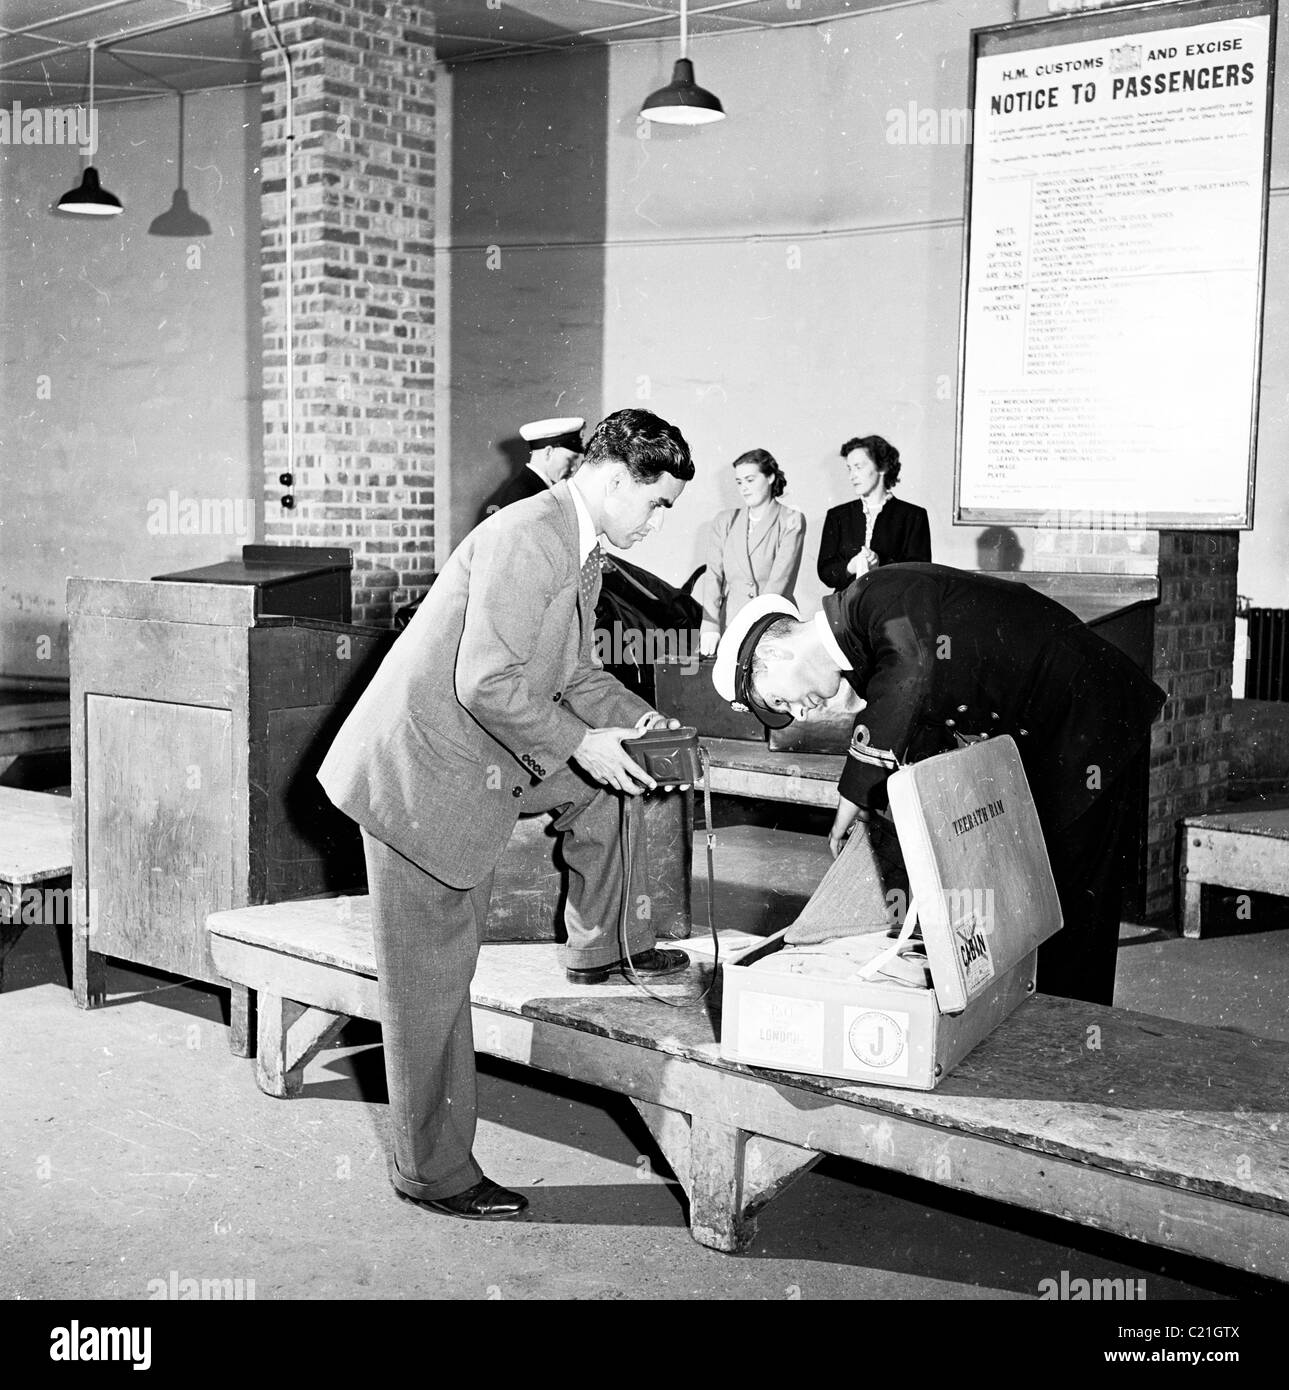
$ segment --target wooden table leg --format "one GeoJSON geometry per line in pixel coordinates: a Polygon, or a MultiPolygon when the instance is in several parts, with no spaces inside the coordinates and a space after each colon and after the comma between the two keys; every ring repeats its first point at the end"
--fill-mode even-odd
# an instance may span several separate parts
{"type": "Polygon", "coordinates": [[[73,994],[75,1006],[84,1009],[92,1008],[105,1001],[106,995],[105,970],[105,956],[90,949],[91,926],[88,922],[74,921],[72,939],[73,994]]]}
{"type": "Polygon", "coordinates": [[[701,1245],[731,1253],[744,1249],[755,1230],[755,1223],[744,1222],[742,1191],[744,1149],[747,1138],[745,1131],[696,1114],[690,1121],[690,1228],[692,1237],[701,1245]]]}
{"type": "Polygon", "coordinates": [[[1183,936],[1188,939],[1200,939],[1202,930],[1202,912],[1203,882],[1188,874],[1184,863],[1181,868],[1183,897],[1182,912],[1183,936]]]}
{"type": "Polygon", "coordinates": [[[257,1082],[264,1093],[280,1098],[295,1098],[302,1090],[304,1069],[308,1062],[340,1032],[349,1016],[307,1006],[260,989],[257,993],[257,1043],[255,1061],[257,1082]]]}
{"type": "Polygon", "coordinates": [[[745,1131],[697,1114],[691,1117],[671,1109],[633,1098],[633,1102],[690,1199],[690,1234],[699,1243],[731,1254],[746,1249],[756,1234],[756,1215],[801,1175],[809,1171],[823,1157],[820,1152],[745,1131]]]}
{"type": "Polygon", "coordinates": [[[255,1060],[257,1084],[264,1093],[280,1098],[291,1098],[300,1093],[303,1078],[298,1074],[292,1078],[286,1059],[287,1033],[293,1020],[302,1010],[302,1006],[261,989],[257,994],[257,1043],[255,1060]]]}
{"type": "Polygon", "coordinates": [[[22,934],[26,924],[19,918],[10,918],[4,911],[4,892],[0,889],[0,918],[0,991],[3,991],[5,959],[22,934]]]}
{"type": "Polygon", "coordinates": [[[21,888],[4,881],[0,881],[0,991],[4,988],[4,960],[23,932],[25,925],[21,916],[21,888]]]}
{"type": "Polygon", "coordinates": [[[255,1056],[255,1028],[256,992],[245,985],[232,983],[230,989],[230,1050],[235,1057],[248,1058],[255,1056]]]}

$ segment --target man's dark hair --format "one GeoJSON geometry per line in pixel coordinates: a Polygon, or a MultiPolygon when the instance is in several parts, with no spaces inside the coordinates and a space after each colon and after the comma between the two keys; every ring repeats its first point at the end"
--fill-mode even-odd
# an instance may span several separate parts
{"type": "Polygon", "coordinates": [[[582,466],[593,466],[613,459],[623,463],[634,481],[645,484],[655,483],[664,472],[684,482],[692,480],[695,470],[687,443],[678,428],[648,411],[637,409],[623,409],[609,415],[597,425],[587,444],[582,466]]]}
{"type": "Polygon", "coordinates": [[[888,488],[894,487],[900,475],[901,464],[899,451],[881,436],[874,435],[849,439],[841,448],[840,453],[843,460],[856,449],[863,449],[868,453],[879,472],[883,475],[884,485],[888,488]]]}

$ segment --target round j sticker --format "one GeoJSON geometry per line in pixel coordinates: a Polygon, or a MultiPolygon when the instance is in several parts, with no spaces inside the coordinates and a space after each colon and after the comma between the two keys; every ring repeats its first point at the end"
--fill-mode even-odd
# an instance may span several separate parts
{"type": "MultiPolygon", "coordinates": [[[[905,1028],[887,1012],[870,1010],[858,1014],[850,1023],[847,1035],[848,1046],[855,1059],[865,1066],[880,1069],[889,1069],[899,1062],[905,1051],[905,1028]]],[[[906,1065],[900,1069],[902,1075],[906,1069],[906,1065]]]]}

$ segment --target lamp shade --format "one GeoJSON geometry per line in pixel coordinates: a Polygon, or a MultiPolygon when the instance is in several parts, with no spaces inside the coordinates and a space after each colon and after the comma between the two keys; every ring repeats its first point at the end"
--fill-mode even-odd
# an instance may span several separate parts
{"type": "Polygon", "coordinates": [[[641,114],[650,120],[677,125],[693,125],[709,123],[724,119],[725,114],[720,100],[713,94],[695,84],[693,64],[688,58],[680,58],[675,63],[671,83],[649,95],[642,105],[641,114]]]}
{"type": "Polygon", "coordinates": [[[124,208],[119,199],[101,187],[98,172],[93,166],[86,166],[80,185],[61,196],[56,205],[58,211],[77,215],[106,216],[120,215],[124,208]]]}
{"type": "Polygon", "coordinates": [[[174,191],[171,207],[153,220],[148,229],[150,235],[180,237],[207,236],[211,234],[210,224],[205,218],[191,209],[186,191],[182,186],[174,191]]]}

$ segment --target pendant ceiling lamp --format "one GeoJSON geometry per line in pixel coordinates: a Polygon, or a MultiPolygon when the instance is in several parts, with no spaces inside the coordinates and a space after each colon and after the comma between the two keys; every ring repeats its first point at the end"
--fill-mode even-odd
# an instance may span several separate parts
{"type": "MultiPolygon", "coordinates": [[[[60,197],[56,205],[59,212],[77,215],[98,216],[118,216],[124,209],[119,199],[101,187],[98,172],[92,165],[87,165],[83,172],[81,183],[60,197]]],[[[88,45],[89,59],[89,98],[90,130],[95,132],[94,83],[95,43],[91,41],[88,45]]]]}
{"type": "Polygon", "coordinates": [[[681,56],[675,63],[671,83],[649,95],[641,107],[642,116],[653,121],[676,125],[696,125],[714,122],[726,118],[722,104],[714,94],[696,86],[693,65],[688,56],[687,0],[681,0],[680,21],[681,56]]]}

